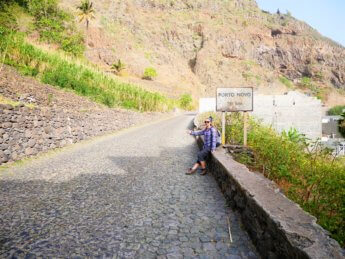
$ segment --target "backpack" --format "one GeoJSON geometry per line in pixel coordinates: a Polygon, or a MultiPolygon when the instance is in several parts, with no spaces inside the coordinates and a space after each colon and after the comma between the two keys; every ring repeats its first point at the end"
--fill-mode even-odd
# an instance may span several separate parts
{"type": "MultiPolygon", "coordinates": [[[[215,129],[217,133],[216,140],[216,147],[219,147],[221,144],[221,135],[219,130],[212,126],[212,128],[213,128],[215,129]]],[[[211,141],[213,138],[213,132],[211,129],[211,141]]]]}

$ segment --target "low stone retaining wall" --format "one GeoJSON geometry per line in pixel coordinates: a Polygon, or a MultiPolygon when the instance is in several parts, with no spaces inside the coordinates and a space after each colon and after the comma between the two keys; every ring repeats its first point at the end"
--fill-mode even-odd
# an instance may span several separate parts
{"type": "MultiPolygon", "coordinates": [[[[259,253],[265,258],[345,258],[345,252],[341,248],[337,242],[329,237],[328,232],[316,223],[316,218],[305,212],[295,203],[290,200],[278,190],[275,184],[260,174],[251,172],[243,165],[233,160],[231,156],[220,146],[212,155],[208,164],[210,171],[214,176],[226,198],[232,207],[240,212],[244,226],[248,232],[259,253]]],[[[202,138],[197,138],[200,148],[203,144],[202,138]]]]}
{"type": "Polygon", "coordinates": [[[90,137],[104,134],[116,130],[129,127],[151,117],[159,116],[152,113],[152,115],[135,113],[130,111],[117,110],[113,110],[85,112],[76,112],[55,108],[46,107],[42,108],[28,108],[23,105],[15,106],[0,104],[0,165],[7,162],[19,160],[25,157],[31,156],[47,150],[62,147],[68,144],[75,143],[90,137]]]}

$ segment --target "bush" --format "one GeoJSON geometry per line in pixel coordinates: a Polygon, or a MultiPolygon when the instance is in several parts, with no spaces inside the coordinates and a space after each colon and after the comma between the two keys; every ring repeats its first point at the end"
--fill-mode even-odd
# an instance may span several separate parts
{"type": "Polygon", "coordinates": [[[309,89],[312,87],[312,83],[311,78],[307,77],[302,77],[301,82],[301,86],[309,89]]]}
{"type": "MultiPolygon", "coordinates": [[[[248,142],[248,146],[253,150],[255,158],[253,162],[249,159],[240,158],[242,162],[250,161],[250,166],[256,170],[260,171],[268,178],[275,181],[285,192],[288,197],[298,203],[302,208],[316,217],[319,224],[329,231],[334,239],[338,240],[341,245],[345,245],[345,166],[343,162],[339,161],[332,156],[330,150],[322,147],[319,141],[310,142],[302,135],[295,130],[291,130],[278,135],[273,129],[262,125],[253,119],[249,119],[248,142]]],[[[233,113],[226,118],[232,123],[226,126],[226,143],[243,143],[243,123],[242,116],[238,113],[233,113]]],[[[220,120],[219,117],[216,121],[216,126],[220,127],[220,120]]],[[[209,116],[209,114],[204,114],[203,118],[209,116]]]]}
{"type": "Polygon", "coordinates": [[[153,77],[154,79],[157,75],[157,74],[156,70],[152,67],[147,67],[145,70],[143,75],[142,78],[148,80],[153,80],[153,77]]]}
{"type": "Polygon", "coordinates": [[[333,107],[327,111],[328,115],[341,115],[343,114],[343,110],[345,110],[345,105],[338,105],[333,107]]]}
{"type": "Polygon", "coordinates": [[[112,69],[116,69],[115,70],[118,75],[121,75],[121,72],[126,69],[126,67],[125,63],[121,62],[121,61],[119,58],[116,64],[115,62],[112,66],[112,69]]]}
{"type": "Polygon", "coordinates": [[[184,94],[180,97],[179,102],[179,104],[182,109],[187,110],[191,110],[192,108],[192,98],[190,94],[184,94]]]}
{"type": "Polygon", "coordinates": [[[3,30],[8,29],[16,30],[18,26],[14,14],[13,6],[10,6],[3,3],[1,4],[0,2],[0,26],[1,26],[3,30]]]}

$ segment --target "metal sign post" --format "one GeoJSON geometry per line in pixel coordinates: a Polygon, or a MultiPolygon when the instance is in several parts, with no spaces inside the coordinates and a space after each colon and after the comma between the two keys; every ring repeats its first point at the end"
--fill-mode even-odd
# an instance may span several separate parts
{"type": "Polygon", "coordinates": [[[225,143],[225,126],[226,114],[223,110],[222,115],[222,135],[221,142],[223,146],[225,143]]]}
{"type": "Polygon", "coordinates": [[[253,111],[253,87],[242,87],[240,88],[217,88],[216,101],[216,110],[222,112],[222,144],[225,145],[225,112],[237,112],[242,111],[244,112],[243,117],[244,126],[243,133],[243,143],[245,147],[247,144],[247,111],[253,111]]]}
{"type": "Polygon", "coordinates": [[[248,112],[244,111],[243,116],[243,124],[244,122],[243,129],[243,145],[246,146],[247,146],[247,113],[248,112]]]}

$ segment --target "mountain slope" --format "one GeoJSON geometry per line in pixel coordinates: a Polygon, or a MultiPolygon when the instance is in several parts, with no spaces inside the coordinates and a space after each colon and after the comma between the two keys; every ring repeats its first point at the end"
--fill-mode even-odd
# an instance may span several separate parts
{"type": "MultiPolygon", "coordinates": [[[[261,92],[283,92],[289,87],[296,87],[317,96],[332,105],[343,102],[341,93],[345,91],[345,48],[322,36],[309,26],[287,14],[270,14],[259,9],[255,1],[231,0],[224,1],[218,0],[211,1],[191,0],[153,0],[149,1],[139,0],[120,1],[100,0],[94,2],[96,19],[91,21],[89,30],[86,32],[88,45],[85,55],[92,61],[101,65],[107,69],[120,58],[127,66],[129,75],[126,80],[136,80],[141,77],[146,67],[154,67],[157,71],[156,85],[150,88],[164,86],[166,91],[177,95],[187,91],[196,96],[206,96],[213,95],[217,86],[252,86],[261,92]]],[[[75,13],[79,0],[62,0],[61,6],[75,13]]]]}

